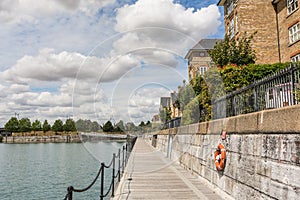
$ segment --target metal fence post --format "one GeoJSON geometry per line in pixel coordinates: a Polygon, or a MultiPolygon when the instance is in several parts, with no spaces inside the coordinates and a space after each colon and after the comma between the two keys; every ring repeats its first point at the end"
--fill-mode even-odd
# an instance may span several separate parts
{"type": "Polygon", "coordinates": [[[116,155],[114,152],[113,157],[113,161],[111,162],[113,162],[112,177],[112,197],[114,197],[115,182],[114,180],[115,178],[115,159],[116,155]]]}
{"type": "Polygon", "coordinates": [[[292,100],[291,104],[294,105],[295,105],[296,100],[295,95],[296,90],[295,89],[295,83],[294,76],[294,72],[293,68],[294,68],[292,63],[290,63],[290,68],[291,84],[291,100],[292,100]]]}
{"type": "Polygon", "coordinates": [[[122,157],[122,174],[124,171],[124,160],[125,162],[124,157],[125,146],[123,146],[122,157]]]}
{"type": "Polygon", "coordinates": [[[100,200],[103,200],[104,196],[104,167],[105,165],[102,161],[101,166],[101,170],[102,168],[101,175],[101,179],[100,194],[100,200]]]}
{"type": "Polygon", "coordinates": [[[73,187],[71,186],[67,188],[68,194],[67,195],[68,199],[67,197],[68,200],[72,200],[72,195],[73,197],[72,193],[73,195],[72,191],[73,193],[73,187]]]}
{"type": "Polygon", "coordinates": [[[121,149],[119,149],[118,156],[119,154],[118,159],[118,182],[120,182],[120,181],[121,173],[120,175],[121,171],[120,168],[121,170],[121,149]]]}
{"type": "Polygon", "coordinates": [[[256,79],[254,82],[254,110],[255,112],[258,111],[258,101],[257,88],[256,79]]]}

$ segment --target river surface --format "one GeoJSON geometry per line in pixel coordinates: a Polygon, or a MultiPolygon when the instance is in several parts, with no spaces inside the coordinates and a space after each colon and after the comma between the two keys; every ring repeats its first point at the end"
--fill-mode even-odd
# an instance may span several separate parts
{"type": "MultiPolygon", "coordinates": [[[[89,185],[96,175],[100,167],[101,161],[109,164],[113,153],[117,153],[124,143],[122,142],[101,141],[92,143],[67,143],[27,144],[0,144],[0,200],[11,200],[24,199],[28,200],[53,199],[63,199],[67,192],[67,187],[72,185],[74,188],[81,189],[89,185]]],[[[100,183],[98,179],[95,186],[85,193],[73,193],[73,199],[99,199],[100,183]]],[[[111,174],[106,173],[106,178],[109,179],[111,174]]]]}

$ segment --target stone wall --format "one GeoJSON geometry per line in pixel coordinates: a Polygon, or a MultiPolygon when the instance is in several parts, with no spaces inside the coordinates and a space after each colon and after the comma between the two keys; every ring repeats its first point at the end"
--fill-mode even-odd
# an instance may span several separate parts
{"type": "Polygon", "coordinates": [[[170,159],[178,161],[182,166],[204,178],[211,183],[231,196],[236,199],[299,199],[300,193],[300,106],[293,106],[291,107],[265,111],[203,123],[186,126],[162,131],[148,135],[148,139],[155,140],[156,147],[166,153],[170,159]],[[219,142],[224,144],[227,154],[226,165],[223,172],[217,172],[213,159],[213,154],[219,142]],[[222,131],[226,131],[226,139],[222,140],[220,135],[222,131]]]}

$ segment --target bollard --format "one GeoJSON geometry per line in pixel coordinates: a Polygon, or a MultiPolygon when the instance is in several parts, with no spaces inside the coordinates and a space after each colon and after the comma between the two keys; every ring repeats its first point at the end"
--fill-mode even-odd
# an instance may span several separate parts
{"type": "Polygon", "coordinates": [[[115,159],[116,155],[117,154],[113,153],[113,161],[111,162],[113,162],[112,177],[112,195],[110,196],[114,197],[115,182],[114,180],[115,178],[115,159]]]}
{"type": "Polygon", "coordinates": [[[104,196],[104,167],[105,165],[102,161],[101,166],[101,170],[102,168],[101,175],[101,180],[100,195],[100,200],[103,200],[104,196]]]}
{"type": "Polygon", "coordinates": [[[118,159],[118,182],[120,182],[120,181],[121,173],[120,175],[121,171],[120,168],[121,170],[121,157],[120,159],[121,155],[121,149],[119,149],[118,156],[119,154],[118,159]]]}

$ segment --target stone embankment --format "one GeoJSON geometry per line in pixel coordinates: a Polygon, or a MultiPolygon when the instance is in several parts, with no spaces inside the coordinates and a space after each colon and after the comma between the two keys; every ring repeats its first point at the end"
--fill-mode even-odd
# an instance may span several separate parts
{"type": "Polygon", "coordinates": [[[77,135],[54,135],[52,136],[17,136],[3,137],[2,143],[12,144],[16,144],[35,143],[80,143],[81,141],[80,137],[77,135]]]}
{"type": "Polygon", "coordinates": [[[202,123],[176,128],[164,130],[147,135],[147,141],[157,148],[166,153],[167,157],[180,163],[183,167],[204,178],[214,186],[236,199],[298,199],[300,194],[300,105],[265,111],[202,123]],[[214,161],[214,153],[219,143],[221,143],[225,146],[227,155],[225,167],[224,171],[217,172],[214,161]],[[221,133],[226,134],[226,139],[222,139],[221,133]]]}

